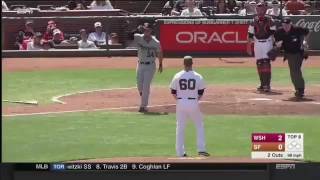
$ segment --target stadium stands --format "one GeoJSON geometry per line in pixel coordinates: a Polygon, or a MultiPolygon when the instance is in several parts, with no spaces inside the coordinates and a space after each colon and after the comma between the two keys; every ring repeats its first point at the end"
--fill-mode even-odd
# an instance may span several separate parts
{"type": "MultiPolygon", "coordinates": [[[[96,21],[101,21],[107,34],[116,33],[120,44],[126,44],[129,32],[143,22],[148,21],[154,22],[155,19],[168,18],[172,18],[167,16],[161,16],[160,14],[166,1],[152,0],[154,1],[146,0],[134,1],[124,0],[120,1],[114,0],[110,0],[111,4],[116,9],[110,10],[67,10],[60,7],[67,7],[69,1],[7,1],[7,4],[11,11],[2,12],[2,24],[4,28],[2,28],[2,44],[3,49],[13,50],[17,49],[15,43],[19,30],[23,29],[27,18],[34,21],[34,27],[35,31],[45,33],[48,20],[55,20],[64,34],[67,41],[72,37],[79,38],[79,29],[85,28],[88,33],[95,31],[93,25],[96,21]],[[12,8],[19,8],[24,10],[13,11],[12,8]]],[[[212,8],[204,7],[201,8],[208,10],[207,15],[211,14],[214,15],[209,18],[225,17],[229,17],[222,14],[212,14],[212,8]]],[[[75,46],[60,46],[59,49],[77,48],[75,46]]],[[[318,7],[319,5],[314,1],[310,1],[311,7],[318,7]]],[[[88,7],[92,1],[92,0],[86,0],[82,2],[88,7]]],[[[314,10],[314,14],[319,13],[319,8],[314,10]]],[[[210,0],[206,0],[206,4],[210,4],[210,0]]],[[[237,0],[237,5],[241,5],[241,2],[237,0]]],[[[244,16],[243,18],[252,18],[250,17],[244,16]]],[[[175,19],[179,17],[171,17],[175,19]]]]}

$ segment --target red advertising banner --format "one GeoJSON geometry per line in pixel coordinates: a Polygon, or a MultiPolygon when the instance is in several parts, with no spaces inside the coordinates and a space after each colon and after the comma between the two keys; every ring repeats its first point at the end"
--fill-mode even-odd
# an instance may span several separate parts
{"type": "Polygon", "coordinates": [[[182,52],[184,51],[193,52],[246,52],[246,47],[247,39],[248,25],[244,24],[160,24],[160,41],[164,52],[182,52]]]}

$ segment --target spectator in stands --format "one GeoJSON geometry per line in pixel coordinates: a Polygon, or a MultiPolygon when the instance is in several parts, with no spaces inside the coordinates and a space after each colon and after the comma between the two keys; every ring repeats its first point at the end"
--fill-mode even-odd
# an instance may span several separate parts
{"type": "Polygon", "coordinates": [[[163,7],[161,11],[162,15],[166,16],[171,14],[171,11],[174,4],[173,5],[173,0],[169,0],[171,1],[167,1],[163,7]]]}
{"type": "Polygon", "coordinates": [[[83,3],[77,3],[77,5],[75,9],[76,10],[86,10],[87,8],[87,6],[83,3]]]}
{"type": "Polygon", "coordinates": [[[105,32],[103,32],[102,23],[100,22],[95,22],[94,24],[95,30],[95,32],[90,33],[88,39],[89,41],[93,41],[96,45],[106,45],[107,37],[105,32]]]}
{"type": "Polygon", "coordinates": [[[313,13],[313,9],[312,9],[311,5],[307,4],[305,4],[305,11],[302,13],[305,15],[311,15],[313,13]]]}
{"type": "MultiPolygon", "coordinates": [[[[280,4],[278,0],[273,0],[271,3],[271,7],[273,8],[268,9],[266,13],[267,14],[271,16],[275,16],[276,17],[280,16],[280,4]]],[[[285,9],[282,9],[282,15],[285,16],[287,15],[287,13],[285,9]]]]}
{"type": "Polygon", "coordinates": [[[80,32],[80,36],[81,40],[79,41],[78,42],[78,48],[81,49],[97,49],[97,48],[94,42],[89,40],[88,41],[88,36],[86,31],[85,29],[81,29],[80,32]]]}
{"type": "Polygon", "coordinates": [[[90,8],[92,10],[103,10],[114,9],[112,5],[109,0],[95,0],[91,3],[90,8]]]}
{"type": "Polygon", "coordinates": [[[5,1],[2,1],[2,11],[9,11],[9,9],[5,1]]]}
{"type": "Polygon", "coordinates": [[[42,33],[38,32],[36,32],[31,42],[28,42],[27,46],[27,50],[44,50],[42,39],[42,33]]]}
{"type": "Polygon", "coordinates": [[[228,0],[227,3],[226,7],[229,13],[235,13],[235,9],[237,6],[236,0],[228,0]]]}
{"type": "Polygon", "coordinates": [[[218,0],[218,1],[216,5],[216,13],[219,14],[223,14],[228,13],[227,5],[225,0],[218,0]]]}
{"type": "Polygon", "coordinates": [[[286,9],[289,15],[299,15],[304,13],[305,11],[305,5],[306,5],[303,1],[297,0],[288,0],[288,1],[285,5],[285,9],[286,9]]]}
{"type": "Polygon", "coordinates": [[[72,1],[68,1],[68,5],[67,6],[68,10],[75,10],[77,7],[77,3],[75,1],[71,0],[72,1]]]}
{"type": "Polygon", "coordinates": [[[119,42],[119,38],[117,33],[112,33],[111,32],[110,37],[108,41],[108,45],[121,45],[119,42]]]}
{"type": "Polygon", "coordinates": [[[53,39],[53,35],[54,37],[53,33],[55,29],[56,31],[57,32],[58,32],[57,30],[59,30],[59,36],[60,41],[63,41],[64,39],[64,35],[62,31],[59,28],[58,29],[56,24],[55,21],[51,20],[49,21],[48,22],[47,29],[45,33],[44,34],[43,39],[46,41],[52,41],[53,39]]]}
{"type": "Polygon", "coordinates": [[[195,6],[195,1],[193,0],[187,0],[185,1],[187,8],[183,10],[182,11],[180,16],[203,16],[203,15],[199,9],[195,6]]]}
{"type": "Polygon", "coordinates": [[[246,12],[245,3],[247,2],[242,1],[240,4],[237,14],[242,16],[246,16],[246,12]]]}
{"type": "Polygon", "coordinates": [[[31,20],[27,20],[25,24],[25,29],[18,32],[18,36],[16,38],[16,45],[19,46],[19,50],[26,50],[28,42],[31,42],[35,33],[33,26],[33,21],[31,20]]]}
{"type": "Polygon", "coordinates": [[[172,12],[171,10],[171,15],[174,16],[179,16],[181,13],[183,9],[184,11],[185,5],[185,0],[177,0],[173,7],[172,12]]]}
{"type": "Polygon", "coordinates": [[[66,6],[67,10],[84,10],[88,9],[86,4],[84,0],[82,0],[79,2],[78,2],[74,0],[70,0],[72,1],[68,1],[68,5],[66,6]]]}
{"type": "Polygon", "coordinates": [[[245,9],[246,9],[245,13],[247,13],[244,15],[252,15],[256,14],[256,7],[257,3],[256,2],[251,0],[252,1],[248,1],[245,5],[245,9]]]}

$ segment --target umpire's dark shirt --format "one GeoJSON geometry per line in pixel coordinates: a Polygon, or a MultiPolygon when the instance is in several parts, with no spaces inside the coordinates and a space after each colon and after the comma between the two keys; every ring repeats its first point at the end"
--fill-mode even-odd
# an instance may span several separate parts
{"type": "Polygon", "coordinates": [[[308,34],[309,32],[309,30],[307,28],[297,27],[293,25],[292,26],[289,32],[287,33],[285,32],[283,28],[280,28],[276,31],[275,36],[275,40],[278,41],[283,41],[283,48],[286,54],[287,53],[297,53],[302,52],[301,46],[303,41],[304,36],[308,34]]]}

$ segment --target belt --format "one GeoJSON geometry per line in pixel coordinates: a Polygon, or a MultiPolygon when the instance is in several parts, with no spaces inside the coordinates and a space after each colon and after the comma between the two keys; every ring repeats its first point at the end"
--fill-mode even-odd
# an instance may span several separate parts
{"type": "MultiPolygon", "coordinates": [[[[193,98],[189,97],[185,99],[191,100],[195,100],[197,98],[193,98]]],[[[184,99],[179,97],[178,97],[177,99],[184,99]]]]}
{"type": "Polygon", "coordinates": [[[139,64],[143,64],[147,65],[155,63],[152,61],[150,62],[139,62],[139,64]]]}
{"type": "Polygon", "coordinates": [[[267,40],[258,40],[258,42],[267,42],[267,40]]]}

